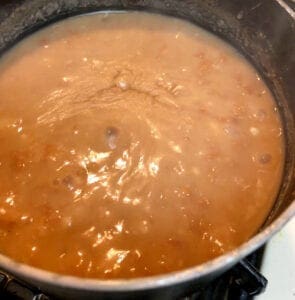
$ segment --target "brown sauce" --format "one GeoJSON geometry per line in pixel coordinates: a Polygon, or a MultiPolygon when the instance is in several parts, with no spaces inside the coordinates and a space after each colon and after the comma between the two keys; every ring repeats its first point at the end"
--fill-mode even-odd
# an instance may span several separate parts
{"type": "Polygon", "coordinates": [[[270,211],[280,183],[284,155],[283,140],[280,119],[270,92],[252,67],[233,49],[215,37],[184,21],[157,15],[141,13],[99,14],[77,17],[55,24],[24,40],[0,60],[0,252],[18,261],[58,273],[97,278],[127,278],[166,273],[203,263],[236,247],[250,238],[259,228],[270,211]]]}

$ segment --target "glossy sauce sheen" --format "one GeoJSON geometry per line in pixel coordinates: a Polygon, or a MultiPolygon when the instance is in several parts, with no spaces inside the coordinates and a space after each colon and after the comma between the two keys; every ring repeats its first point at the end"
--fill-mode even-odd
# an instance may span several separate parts
{"type": "Polygon", "coordinates": [[[251,237],[260,227],[270,210],[280,183],[284,155],[283,140],[280,119],[270,92],[252,67],[234,50],[215,37],[184,21],[157,15],[141,13],[112,13],[77,17],[58,23],[27,38],[1,59],[0,70],[0,248],[2,253],[21,262],[58,273],[97,278],[130,278],[165,273],[201,264],[236,247],[251,237]]]}

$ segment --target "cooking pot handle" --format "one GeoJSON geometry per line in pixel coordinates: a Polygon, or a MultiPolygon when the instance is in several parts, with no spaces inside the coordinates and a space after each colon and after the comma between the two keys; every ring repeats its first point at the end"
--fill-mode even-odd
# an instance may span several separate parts
{"type": "Polygon", "coordinates": [[[233,284],[235,285],[241,290],[246,293],[247,296],[253,296],[263,293],[266,288],[268,282],[266,278],[246,259],[240,261],[233,269],[232,271],[234,276],[233,284]]]}

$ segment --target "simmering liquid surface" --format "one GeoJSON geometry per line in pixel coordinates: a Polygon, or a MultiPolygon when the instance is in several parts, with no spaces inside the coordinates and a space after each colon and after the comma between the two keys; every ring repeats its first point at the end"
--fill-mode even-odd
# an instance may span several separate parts
{"type": "Polygon", "coordinates": [[[1,59],[0,70],[0,251],[15,260],[58,273],[97,278],[127,278],[166,273],[203,263],[236,247],[251,237],[263,223],[272,205],[280,183],[284,153],[280,119],[270,92],[252,67],[234,50],[215,37],[184,21],[157,15],[141,13],[113,13],[76,17],[56,24],[26,39],[1,59]]]}

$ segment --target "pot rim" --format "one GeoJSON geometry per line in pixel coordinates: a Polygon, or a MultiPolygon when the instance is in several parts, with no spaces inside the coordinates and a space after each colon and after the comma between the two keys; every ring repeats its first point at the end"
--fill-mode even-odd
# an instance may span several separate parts
{"type": "Polygon", "coordinates": [[[272,236],[276,233],[290,220],[295,216],[295,201],[293,200],[289,207],[273,222],[263,230],[252,238],[237,248],[225,254],[214,259],[199,265],[182,270],[160,275],[130,279],[118,279],[106,280],[71,276],[59,274],[44,270],[21,263],[19,263],[1,254],[0,255],[0,266],[13,275],[19,276],[22,279],[28,279],[33,282],[45,283],[63,288],[69,288],[79,290],[103,292],[126,292],[160,288],[183,283],[184,282],[195,280],[210,274],[210,273],[217,272],[227,265],[233,265],[246,256],[254,251],[261,246],[272,236]]]}

